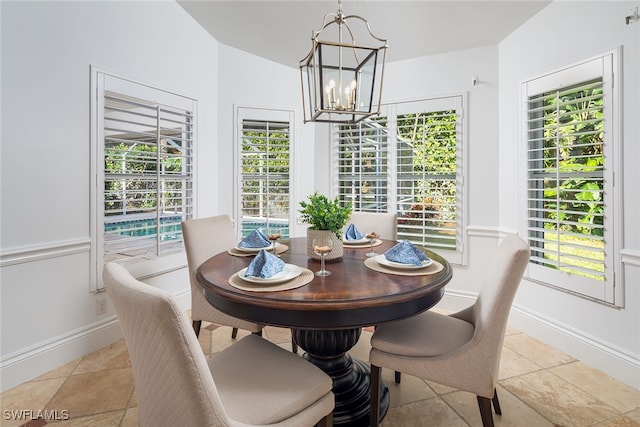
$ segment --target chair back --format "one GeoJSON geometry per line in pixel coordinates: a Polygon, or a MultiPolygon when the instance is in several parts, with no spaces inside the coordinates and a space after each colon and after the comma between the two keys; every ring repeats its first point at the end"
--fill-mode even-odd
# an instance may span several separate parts
{"type": "Polygon", "coordinates": [[[204,297],[202,289],[196,279],[197,270],[202,263],[213,256],[235,246],[237,240],[233,221],[230,216],[225,214],[217,216],[188,220],[182,222],[183,241],[187,258],[192,299],[191,314],[193,320],[200,320],[215,321],[223,314],[214,313],[211,307],[204,297]]]}
{"type": "Polygon", "coordinates": [[[103,274],[104,284],[116,310],[131,359],[138,405],[139,425],[144,426],[173,426],[180,425],[203,426],[227,426],[227,418],[204,355],[190,325],[186,314],[170,294],[145,284],[133,278],[125,268],[115,263],[106,263],[103,274]]]}
{"type": "Polygon", "coordinates": [[[378,213],[368,212],[352,212],[350,222],[354,224],[360,232],[367,234],[372,227],[376,227],[381,239],[397,240],[397,216],[395,213],[383,212],[378,213]]]}
{"type": "Polygon", "coordinates": [[[195,280],[195,272],[202,263],[213,256],[235,246],[237,237],[236,235],[233,221],[228,214],[204,218],[187,220],[182,222],[182,230],[185,249],[190,272],[192,276],[192,281],[195,280]]]}
{"type": "Polygon", "coordinates": [[[517,290],[530,258],[530,249],[526,242],[515,235],[509,235],[502,242],[490,266],[478,297],[473,306],[473,321],[475,329],[473,341],[482,340],[485,348],[494,359],[496,372],[499,365],[499,356],[503,343],[510,310],[517,290]]]}

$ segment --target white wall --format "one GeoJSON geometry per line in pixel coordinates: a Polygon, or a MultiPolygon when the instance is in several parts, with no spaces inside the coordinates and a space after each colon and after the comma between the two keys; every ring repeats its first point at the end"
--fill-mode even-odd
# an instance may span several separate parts
{"type": "MultiPolygon", "coordinates": [[[[298,69],[284,67],[225,46],[219,45],[174,2],[5,2],[1,3],[2,35],[2,155],[1,209],[2,219],[0,310],[2,390],[118,339],[120,333],[111,308],[105,316],[95,316],[95,295],[89,293],[89,65],[198,98],[198,216],[226,213],[233,211],[233,110],[235,105],[294,109],[294,185],[291,206],[297,210],[298,202],[316,189],[326,192],[330,187],[327,126],[302,123],[298,69]]],[[[553,3],[499,45],[387,64],[383,99],[388,102],[464,92],[468,93],[468,164],[469,218],[467,232],[469,261],[467,267],[457,267],[443,303],[451,307],[469,304],[481,285],[474,280],[485,267],[485,254],[496,247],[502,233],[518,229],[517,187],[518,97],[520,80],[624,44],[625,124],[625,241],[623,248],[626,308],[618,310],[526,282],[520,289],[512,319],[522,329],[638,387],[637,377],[640,315],[640,225],[638,212],[640,93],[639,84],[639,24],[624,26],[623,19],[637,2],[553,3]],[[563,34],[580,21],[599,31],[579,33],[583,39],[562,50],[553,37],[573,41],[578,31],[563,34]],[[480,81],[476,87],[470,83],[474,74],[480,81]]],[[[151,283],[187,298],[188,284],[184,269],[149,279],[151,283]]],[[[305,227],[300,225],[292,232],[301,235],[305,227]]]]}
{"type": "MultiPolygon", "coordinates": [[[[89,292],[90,208],[89,194],[90,150],[89,135],[90,65],[148,84],[196,98],[198,102],[198,154],[205,159],[215,158],[217,145],[217,43],[175,2],[15,2],[1,1],[2,56],[1,235],[1,386],[3,390],[119,339],[120,331],[111,307],[106,315],[95,316],[95,295],[89,292]]],[[[156,286],[184,295],[190,289],[184,268],[149,280],[156,286]]],[[[200,164],[197,177],[201,187],[218,186],[218,175],[214,169],[200,164]]],[[[216,213],[217,199],[204,197],[202,213],[216,213]]]]}
{"type": "MultiPolygon", "coordinates": [[[[233,213],[233,183],[237,183],[238,176],[234,168],[234,110],[237,106],[294,111],[295,120],[292,129],[292,181],[290,206],[297,212],[299,202],[317,189],[313,178],[316,165],[314,150],[314,124],[304,124],[301,107],[300,73],[298,69],[290,68],[221,44],[219,55],[220,70],[219,75],[218,121],[219,125],[218,135],[220,143],[217,155],[218,178],[222,184],[216,189],[220,212],[233,213]]],[[[306,225],[291,223],[291,236],[304,235],[306,225]]],[[[206,158],[201,162],[209,162],[206,158]]]]}
{"type": "Polygon", "coordinates": [[[637,187],[640,180],[640,149],[638,143],[640,139],[640,23],[625,25],[624,19],[638,5],[638,1],[622,2],[573,2],[555,1],[505,39],[499,46],[499,121],[500,125],[499,216],[500,229],[517,230],[523,213],[518,204],[518,145],[522,143],[519,132],[520,84],[524,80],[623,46],[622,90],[623,94],[623,169],[616,171],[616,183],[623,186],[624,221],[615,225],[623,232],[622,252],[615,254],[621,267],[616,276],[617,283],[624,287],[625,307],[620,309],[607,306],[537,284],[524,282],[517,295],[512,319],[515,325],[527,332],[636,387],[640,387],[640,237],[640,192],[637,187]]]}
{"type": "Polygon", "coordinates": [[[478,293],[481,284],[475,278],[485,269],[483,254],[489,253],[497,247],[498,229],[498,101],[497,97],[498,79],[498,49],[496,45],[457,51],[414,59],[389,63],[386,68],[382,103],[386,103],[466,93],[467,99],[464,114],[467,137],[466,169],[465,190],[468,194],[467,205],[463,207],[468,214],[465,233],[468,262],[465,267],[457,266],[453,279],[446,289],[449,295],[462,295],[467,298],[478,293]],[[479,83],[473,86],[472,79],[476,75],[479,83]]]}

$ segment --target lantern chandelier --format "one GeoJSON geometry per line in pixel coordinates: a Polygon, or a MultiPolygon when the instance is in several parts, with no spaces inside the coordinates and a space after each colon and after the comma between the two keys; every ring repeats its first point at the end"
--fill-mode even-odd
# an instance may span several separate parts
{"type": "Polygon", "coordinates": [[[322,122],[352,124],[371,116],[379,114],[382,89],[382,82],[388,41],[373,35],[367,20],[357,15],[344,16],[342,9],[342,1],[338,0],[338,12],[325,15],[322,27],[312,33],[312,47],[308,55],[300,61],[304,122],[322,122]],[[354,33],[354,27],[349,25],[350,20],[357,20],[367,29],[361,33],[370,36],[372,46],[356,44],[354,33]],[[337,42],[319,39],[323,32],[334,30],[337,24],[337,42]],[[344,42],[345,30],[350,41],[344,42]]]}

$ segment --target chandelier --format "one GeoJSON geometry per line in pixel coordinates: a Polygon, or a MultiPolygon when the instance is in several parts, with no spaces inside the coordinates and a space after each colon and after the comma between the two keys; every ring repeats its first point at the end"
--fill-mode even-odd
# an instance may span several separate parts
{"type": "Polygon", "coordinates": [[[379,113],[382,89],[382,83],[387,46],[387,40],[379,38],[373,34],[367,20],[357,15],[344,16],[342,9],[342,1],[338,0],[338,12],[325,15],[322,27],[312,33],[312,47],[308,55],[300,61],[304,122],[322,122],[352,124],[379,113]],[[347,21],[355,22],[360,25],[360,34],[368,37],[371,44],[376,46],[356,44],[354,33],[355,27],[347,21]],[[338,41],[320,40],[321,35],[333,31],[338,41]],[[344,41],[345,35],[348,40],[344,41]]]}

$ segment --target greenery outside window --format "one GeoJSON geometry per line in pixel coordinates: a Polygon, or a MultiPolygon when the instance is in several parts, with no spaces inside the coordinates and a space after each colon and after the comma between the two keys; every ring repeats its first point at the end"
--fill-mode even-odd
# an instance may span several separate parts
{"type": "Polygon", "coordinates": [[[615,144],[613,135],[618,131],[613,127],[612,55],[607,55],[525,83],[523,88],[526,94],[527,194],[527,211],[526,234],[532,250],[529,275],[534,280],[607,302],[615,303],[613,256],[614,227],[613,214],[616,201],[613,174],[615,144]]]}
{"type": "Polygon", "coordinates": [[[181,222],[193,216],[193,165],[194,125],[196,104],[194,100],[103,73],[97,73],[97,88],[96,119],[94,129],[96,133],[96,219],[95,224],[96,236],[95,265],[98,284],[103,262],[111,261],[128,262],[153,259],[183,251],[181,222]]]}
{"type": "Polygon", "coordinates": [[[238,154],[240,174],[239,193],[239,213],[241,237],[245,236],[255,229],[261,229],[266,232],[268,227],[277,227],[283,238],[289,238],[291,179],[290,175],[291,165],[291,118],[289,112],[262,110],[247,108],[238,108],[238,119],[239,149],[238,154]]]}
{"type": "Polygon", "coordinates": [[[463,209],[465,202],[463,186],[464,164],[463,95],[449,97],[385,105],[379,118],[366,119],[355,125],[340,125],[334,127],[335,142],[335,160],[338,165],[337,193],[342,201],[351,203],[356,211],[382,212],[393,211],[398,215],[398,238],[436,249],[447,256],[451,262],[463,263],[463,231],[466,218],[463,209]]]}

